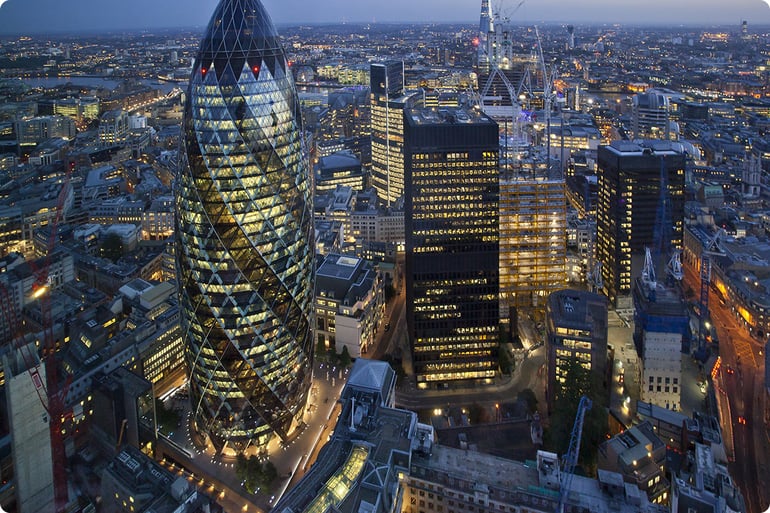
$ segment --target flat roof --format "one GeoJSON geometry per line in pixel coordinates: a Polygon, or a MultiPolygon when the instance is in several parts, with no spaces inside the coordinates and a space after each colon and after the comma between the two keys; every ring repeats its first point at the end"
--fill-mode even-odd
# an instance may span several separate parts
{"type": "Polygon", "coordinates": [[[317,276],[341,279],[346,281],[352,279],[361,260],[357,257],[338,255],[328,255],[317,271],[317,276]]]}

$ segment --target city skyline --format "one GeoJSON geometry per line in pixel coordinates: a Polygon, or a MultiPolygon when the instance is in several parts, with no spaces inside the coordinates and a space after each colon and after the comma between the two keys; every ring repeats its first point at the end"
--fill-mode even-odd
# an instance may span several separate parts
{"type": "MultiPolygon", "coordinates": [[[[146,0],[114,5],[108,9],[95,0],[75,0],[65,3],[48,0],[8,0],[0,3],[0,34],[63,32],[145,29],[204,26],[207,21],[206,14],[215,7],[215,0],[170,0],[160,5],[146,0]]],[[[711,0],[700,2],[689,0],[672,5],[661,0],[655,0],[642,4],[623,3],[607,0],[592,0],[586,3],[575,0],[542,0],[536,2],[493,2],[493,10],[517,23],[567,23],[588,24],[621,23],[669,25],[689,25],[700,24],[723,25],[737,24],[746,19],[752,25],[770,24],[770,8],[764,0],[740,0],[728,3],[711,0]]],[[[271,0],[267,6],[277,24],[295,23],[378,22],[453,22],[472,23],[478,16],[478,2],[474,0],[449,0],[440,4],[435,0],[422,2],[417,6],[404,0],[397,0],[379,5],[341,0],[332,0],[319,5],[302,0],[289,0],[282,2],[271,0]],[[301,19],[295,15],[303,12],[301,19]]]]}

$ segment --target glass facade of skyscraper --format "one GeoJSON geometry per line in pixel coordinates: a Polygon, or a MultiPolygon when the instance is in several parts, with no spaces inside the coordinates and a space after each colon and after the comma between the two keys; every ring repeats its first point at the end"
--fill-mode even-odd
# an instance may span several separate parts
{"type": "Polygon", "coordinates": [[[299,104],[290,69],[270,18],[258,0],[222,0],[210,21],[193,68],[184,115],[184,137],[176,195],[177,221],[177,271],[195,430],[219,448],[226,445],[239,452],[254,446],[262,450],[275,433],[284,440],[302,415],[310,384],[312,363],[313,231],[309,172],[302,146],[299,104]]]}
{"type": "Polygon", "coordinates": [[[371,88],[371,140],[372,162],[371,183],[377,192],[379,198],[389,205],[404,194],[404,109],[410,106],[409,97],[404,95],[404,65],[402,61],[389,61],[384,63],[375,63],[370,66],[371,88]]]}

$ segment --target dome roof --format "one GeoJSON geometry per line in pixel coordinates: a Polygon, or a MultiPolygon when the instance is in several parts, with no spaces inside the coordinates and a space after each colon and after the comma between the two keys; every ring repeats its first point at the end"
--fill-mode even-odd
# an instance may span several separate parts
{"type": "Polygon", "coordinates": [[[259,0],[221,0],[212,16],[202,40],[192,75],[207,73],[212,67],[219,78],[228,65],[237,75],[246,62],[256,75],[261,66],[267,66],[274,77],[278,67],[282,73],[286,72],[286,59],[274,26],[266,10],[259,0]]]}

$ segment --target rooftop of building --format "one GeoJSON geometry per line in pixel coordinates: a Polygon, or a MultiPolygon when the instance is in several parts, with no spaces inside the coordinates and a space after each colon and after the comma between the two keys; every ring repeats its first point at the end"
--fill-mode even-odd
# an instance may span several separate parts
{"type": "Polygon", "coordinates": [[[38,144],[34,151],[31,154],[31,156],[38,156],[53,152],[58,151],[68,144],[67,140],[60,138],[50,138],[38,144]]]}
{"type": "Polygon", "coordinates": [[[635,278],[634,299],[636,308],[641,308],[647,316],[666,317],[687,317],[687,306],[683,299],[680,291],[677,285],[671,285],[660,279],[652,283],[645,282],[642,277],[635,278]]]}
{"type": "Polygon", "coordinates": [[[640,140],[630,141],[622,140],[614,141],[609,145],[603,147],[619,156],[642,156],[647,155],[651,156],[672,155],[682,155],[683,149],[681,144],[663,140],[651,140],[640,140]]]}
{"type": "Polygon", "coordinates": [[[317,269],[316,277],[316,294],[338,301],[345,305],[351,306],[370,292],[376,278],[376,272],[370,262],[351,255],[328,254],[317,269]]]}
{"type": "Polygon", "coordinates": [[[551,293],[548,299],[549,322],[556,326],[583,327],[590,324],[593,329],[600,329],[607,324],[607,299],[603,296],[590,292],[572,289],[567,289],[551,293]]]}
{"type": "Polygon", "coordinates": [[[316,461],[298,485],[291,489],[274,507],[274,511],[300,513],[323,513],[329,509],[343,513],[371,512],[386,513],[391,499],[388,495],[397,482],[396,467],[408,472],[411,447],[417,431],[416,413],[384,406],[389,398],[381,396],[381,391],[387,389],[395,376],[387,363],[358,358],[341,395],[342,410],[330,441],[322,448],[316,461]]]}
{"type": "Polygon", "coordinates": [[[361,160],[350,150],[342,150],[327,156],[319,158],[318,167],[320,171],[338,169],[344,169],[354,167],[361,167],[361,160]]]}
{"type": "Polygon", "coordinates": [[[408,110],[405,114],[406,119],[411,121],[414,125],[434,125],[475,124],[493,125],[497,123],[479,109],[458,107],[441,107],[439,108],[417,108],[408,110]]]}
{"type": "Polygon", "coordinates": [[[625,468],[634,468],[639,467],[641,472],[641,466],[651,463],[657,451],[665,450],[665,445],[655,433],[652,424],[649,422],[645,421],[613,437],[602,444],[605,447],[599,449],[603,452],[612,452],[617,455],[619,461],[625,468]]]}

